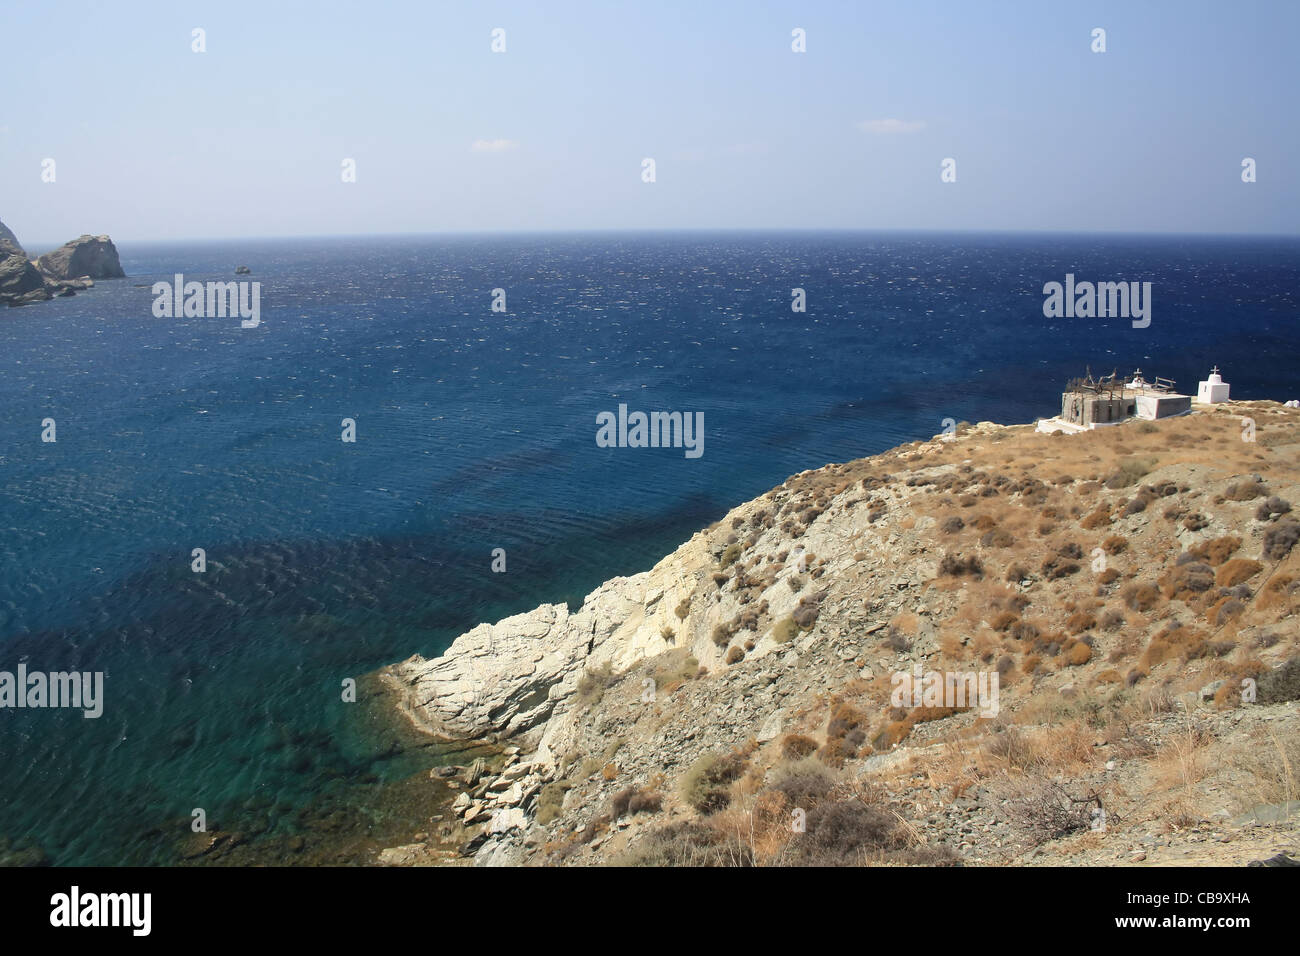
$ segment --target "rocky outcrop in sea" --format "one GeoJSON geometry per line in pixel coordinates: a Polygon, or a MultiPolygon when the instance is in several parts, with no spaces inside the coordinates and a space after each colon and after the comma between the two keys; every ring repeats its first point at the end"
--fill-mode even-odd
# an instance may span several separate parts
{"type": "Polygon", "coordinates": [[[56,296],[70,296],[81,290],[93,287],[95,279],[125,277],[116,248],[108,236],[84,235],[33,261],[29,258],[12,231],[0,221],[0,303],[16,306],[48,300],[56,296]]]}
{"type": "Polygon", "coordinates": [[[87,276],[93,279],[124,278],[125,274],[120,264],[118,253],[110,237],[106,235],[94,236],[84,234],[78,238],[66,243],[58,249],[40,256],[34,263],[42,274],[52,279],[67,280],[87,276]]]}

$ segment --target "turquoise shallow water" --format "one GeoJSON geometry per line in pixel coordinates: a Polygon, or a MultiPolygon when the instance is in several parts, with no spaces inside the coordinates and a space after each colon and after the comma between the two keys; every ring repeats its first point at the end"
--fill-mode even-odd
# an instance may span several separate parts
{"type": "Polygon", "coordinates": [[[255,812],[270,831],[296,826],[294,814],[361,782],[403,779],[429,763],[428,753],[398,749],[368,702],[343,704],[339,682],[415,652],[436,653],[464,628],[548,601],[576,600],[608,576],[644,569],[702,525],[795,472],[938,433],[944,419],[1023,421],[1054,413],[1065,377],[1137,364],[1190,386],[1217,362],[1239,398],[1300,396],[1294,368],[1300,245],[1293,241],[766,234],[352,239],[121,247],[128,278],[0,318],[0,669],[105,671],[105,713],[98,721],[59,711],[0,711],[0,836],[37,842],[55,863],[169,862],[159,830],[199,806],[229,827],[255,812]],[[262,284],[262,325],[249,331],[230,319],[155,319],[149,285],[160,278],[227,279],[244,262],[262,284]],[[1047,321],[1042,315],[1042,285],[1072,271],[1082,278],[1154,281],[1153,325],[1142,331],[1116,320],[1047,321]],[[705,454],[690,460],[677,449],[598,449],[594,416],[618,408],[704,412],[705,454]],[[791,287],[807,289],[808,313],[790,312],[791,287]],[[58,421],[58,443],[39,442],[44,417],[58,421]],[[342,418],[357,420],[358,442],[339,441],[342,418]],[[207,550],[208,572],[190,572],[192,548],[207,550]],[[491,573],[491,550],[506,549],[507,573],[491,573]],[[506,289],[507,312],[491,312],[491,289],[506,289]]]}

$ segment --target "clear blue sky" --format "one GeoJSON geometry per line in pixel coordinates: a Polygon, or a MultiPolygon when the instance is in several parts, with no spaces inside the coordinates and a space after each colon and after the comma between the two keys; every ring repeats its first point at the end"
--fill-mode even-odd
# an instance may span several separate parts
{"type": "Polygon", "coordinates": [[[8,0],[1,15],[8,94],[0,108],[0,217],[30,246],[103,231],[121,239],[569,229],[810,228],[1297,233],[1300,229],[1299,1],[1188,2],[1184,0],[929,2],[479,2],[35,2],[8,0]],[[1258,162],[1258,183],[1242,184],[1239,163],[1248,155],[1258,162]],[[957,183],[939,182],[943,158],[957,159],[957,183]],[[1092,28],[1107,29],[1107,53],[1090,52],[1092,28]],[[657,161],[657,183],[641,183],[641,158],[657,161]],[[357,183],[339,181],[344,157],[357,160],[357,183]],[[190,52],[193,27],[206,29],[207,53],[190,52]],[[489,51],[494,27],[506,29],[507,53],[489,51]],[[807,30],[807,53],[790,52],[794,27],[807,30]],[[55,158],[57,182],[41,183],[41,161],[55,158]]]}

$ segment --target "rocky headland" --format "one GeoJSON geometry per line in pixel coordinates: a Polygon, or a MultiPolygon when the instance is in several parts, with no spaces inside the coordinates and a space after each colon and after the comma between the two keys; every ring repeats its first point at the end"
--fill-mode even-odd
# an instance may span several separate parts
{"type": "Polygon", "coordinates": [[[95,280],[125,277],[116,248],[108,236],[83,235],[32,261],[19,243],[13,232],[0,221],[0,303],[16,306],[48,300],[56,296],[69,296],[93,286],[95,280]]]}
{"type": "Polygon", "coordinates": [[[1296,767],[1300,766],[1300,527],[1289,504],[1300,496],[1300,411],[1271,402],[1230,402],[1178,418],[1066,435],[986,422],[865,459],[802,472],[703,530],[644,573],[607,580],[576,608],[551,604],[466,632],[436,659],[413,657],[379,673],[401,711],[425,734],[501,747],[502,760],[438,773],[451,798],[439,844],[461,846],[453,861],[423,836],[383,851],[378,863],[802,865],[849,864],[1233,864],[1298,855],[1296,767]],[[997,674],[997,697],[980,700],[897,699],[897,674],[997,674]]]}

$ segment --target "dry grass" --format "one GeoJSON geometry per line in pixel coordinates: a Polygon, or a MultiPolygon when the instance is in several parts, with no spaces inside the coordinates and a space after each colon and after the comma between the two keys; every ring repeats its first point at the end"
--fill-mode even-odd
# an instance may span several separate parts
{"type": "Polygon", "coordinates": [[[1194,795],[1196,786],[1206,775],[1208,763],[1208,749],[1212,739],[1203,726],[1188,717],[1181,729],[1166,737],[1152,764],[1153,778],[1160,787],[1167,790],[1179,790],[1190,800],[1194,795]]]}
{"type": "Polygon", "coordinates": [[[1241,809],[1247,809],[1258,804],[1283,804],[1300,798],[1300,740],[1293,736],[1281,737],[1273,728],[1258,728],[1253,735],[1249,745],[1229,755],[1229,761],[1246,776],[1246,789],[1241,809]]]}

